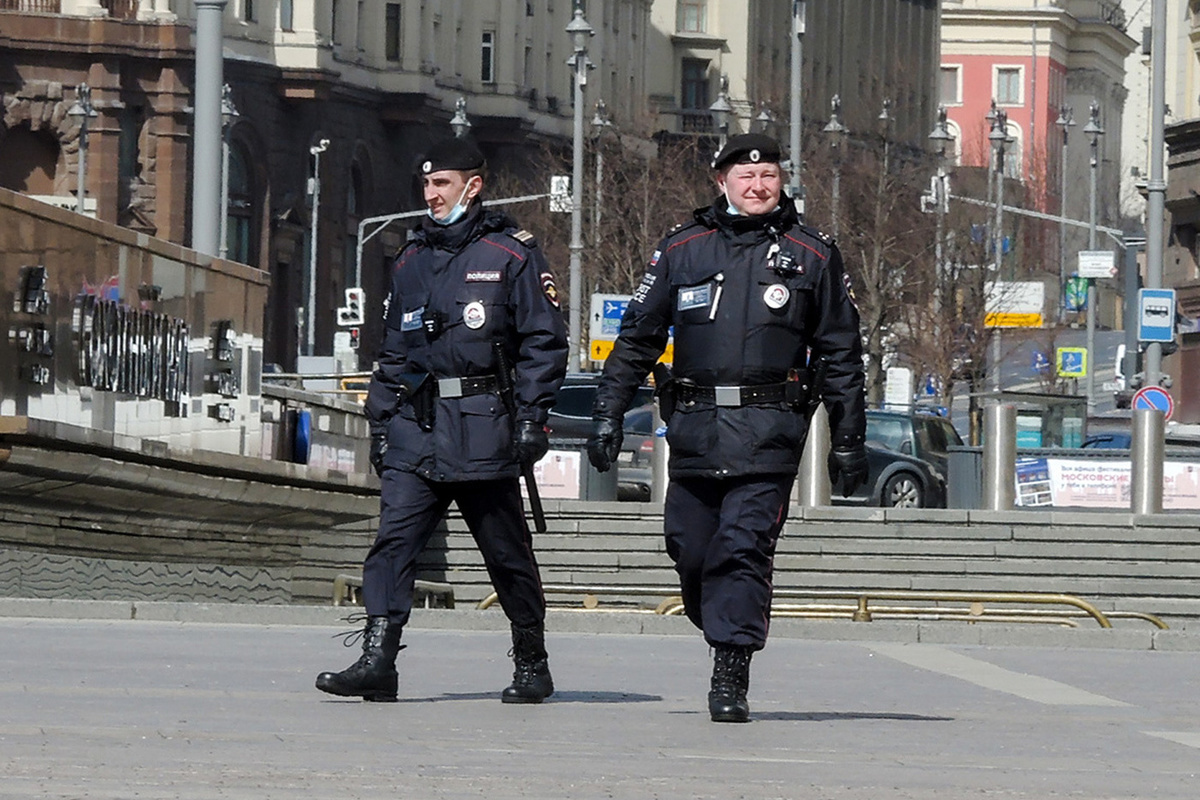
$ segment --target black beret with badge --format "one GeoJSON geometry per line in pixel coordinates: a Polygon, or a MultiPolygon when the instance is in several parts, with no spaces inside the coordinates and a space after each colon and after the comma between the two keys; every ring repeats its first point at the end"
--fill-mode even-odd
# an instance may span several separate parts
{"type": "Polygon", "coordinates": [[[462,138],[449,138],[434,144],[429,149],[419,163],[419,172],[423,175],[445,170],[469,171],[483,168],[485,161],[484,156],[474,144],[462,138]]]}
{"type": "Polygon", "coordinates": [[[718,170],[733,164],[771,163],[780,163],[782,156],[781,149],[778,142],[772,138],[760,133],[748,133],[732,136],[714,157],[712,163],[712,168],[718,170]]]}

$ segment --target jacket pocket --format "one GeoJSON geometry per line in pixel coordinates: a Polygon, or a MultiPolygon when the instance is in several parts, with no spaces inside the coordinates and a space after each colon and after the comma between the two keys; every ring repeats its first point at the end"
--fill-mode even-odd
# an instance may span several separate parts
{"type": "Polygon", "coordinates": [[[466,397],[456,401],[459,405],[459,414],[462,451],[470,462],[508,462],[513,460],[512,433],[512,422],[498,395],[488,393],[466,397]]]}

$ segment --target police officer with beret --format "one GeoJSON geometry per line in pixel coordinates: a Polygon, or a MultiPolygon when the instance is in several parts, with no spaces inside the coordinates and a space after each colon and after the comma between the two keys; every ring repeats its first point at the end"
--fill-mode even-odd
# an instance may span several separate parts
{"type": "Polygon", "coordinates": [[[399,687],[395,661],[412,605],[417,558],[453,500],[470,530],[512,629],[514,680],[500,695],[505,703],[539,703],[554,692],[544,641],[545,602],[518,483],[519,465],[537,462],[549,449],[545,422],[567,368],[567,338],[554,280],[532,235],[518,227],[508,215],[482,207],[485,161],[478,148],[463,139],[450,139],[432,146],[418,167],[429,212],[395,260],[385,312],[384,339],[365,405],[372,439],[370,457],[382,485],[379,532],[364,562],[362,595],[367,616],[360,659],[344,671],[320,673],[315,683],[323,692],[373,701],[396,701],[399,687]]]}
{"type": "Polygon", "coordinates": [[[810,404],[822,399],[829,411],[833,447],[827,462],[831,477],[847,496],[866,479],[864,378],[858,316],[839,251],[831,238],[799,223],[792,200],[783,192],[780,145],[762,134],[734,135],[712,161],[720,194],[711,206],[695,211],[693,220],[672,230],[657,248],[623,318],[618,339],[607,360],[593,410],[596,427],[588,443],[589,458],[599,471],[609,468],[621,450],[623,413],[668,343],[669,327],[674,326],[674,374],[668,381],[655,374],[670,447],[669,476],[664,512],[666,547],[679,575],[686,613],[715,652],[708,711],[715,722],[746,722],[750,718],[747,700],[751,655],[765,646],[770,612],[773,558],[806,436],[810,404]]]}

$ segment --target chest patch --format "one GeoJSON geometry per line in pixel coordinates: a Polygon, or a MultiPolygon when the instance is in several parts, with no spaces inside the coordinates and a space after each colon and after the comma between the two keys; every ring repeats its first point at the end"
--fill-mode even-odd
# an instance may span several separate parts
{"type": "Polygon", "coordinates": [[[476,282],[500,282],[502,278],[502,272],[497,270],[495,271],[470,271],[466,273],[465,282],[469,283],[476,282]]]}
{"type": "Polygon", "coordinates": [[[787,303],[790,298],[790,291],[785,285],[777,283],[768,286],[764,293],[763,298],[765,305],[772,309],[777,310],[783,308],[787,303]]]}
{"type": "Polygon", "coordinates": [[[711,303],[711,285],[706,284],[701,286],[680,288],[678,295],[677,310],[684,311],[695,308],[706,307],[711,303]]]}
{"type": "Polygon", "coordinates": [[[410,331],[422,329],[424,310],[424,306],[413,310],[404,312],[401,321],[401,331],[410,331]]]}
{"type": "Polygon", "coordinates": [[[463,315],[464,324],[471,330],[477,330],[485,325],[486,319],[486,313],[485,308],[482,302],[476,301],[470,303],[464,308],[463,315]]]}

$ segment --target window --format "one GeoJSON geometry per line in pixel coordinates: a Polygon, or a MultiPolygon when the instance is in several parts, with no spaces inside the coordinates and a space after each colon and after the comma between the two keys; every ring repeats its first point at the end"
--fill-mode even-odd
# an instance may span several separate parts
{"type": "Polygon", "coordinates": [[[397,3],[387,3],[385,10],[385,58],[389,61],[401,61],[401,5],[397,3]]]}
{"type": "Polygon", "coordinates": [[[364,0],[358,0],[356,8],[355,29],[355,46],[359,52],[364,51],[365,35],[364,31],[366,23],[365,4],[364,0]]]}
{"type": "Polygon", "coordinates": [[[495,33],[492,31],[484,31],[482,34],[481,45],[481,63],[480,80],[484,83],[493,83],[495,79],[494,69],[495,65],[495,33]]]}
{"type": "Polygon", "coordinates": [[[338,19],[338,8],[339,4],[338,0],[331,0],[330,35],[330,41],[335,44],[339,44],[338,35],[338,29],[337,25],[338,19]]]}
{"type": "Polygon", "coordinates": [[[243,21],[250,22],[256,21],[256,17],[254,4],[254,0],[244,0],[243,7],[243,21]]]}
{"type": "Polygon", "coordinates": [[[680,108],[707,111],[710,104],[709,97],[708,61],[699,59],[683,59],[680,101],[680,108]]]}
{"type": "Polygon", "coordinates": [[[293,30],[293,4],[292,0],[280,0],[279,8],[280,22],[280,29],[289,32],[293,30]]]}
{"type": "Polygon", "coordinates": [[[250,172],[248,168],[249,160],[248,154],[240,143],[234,142],[230,148],[226,238],[227,258],[240,263],[253,264],[258,255],[253,235],[253,190],[250,172]]]}
{"type": "Polygon", "coordinates": [[[682,33],[707,33],[707,0],[677,0],[677,16],[676,31],[682,33]]]}
{"type": "Polygon", "coordinates": [[[961,68],[956,64],[955,66],[942,66],[940,72],[940,102],[944,105],[958,105],[962,103],[961,92],[961,68]]]}
{"type": "Polygon", "coordinates": [[[1022,105],[1022,69],[1018,67],[996,67],[995,72],[995,97],[998,105],[1022,105]]]}

